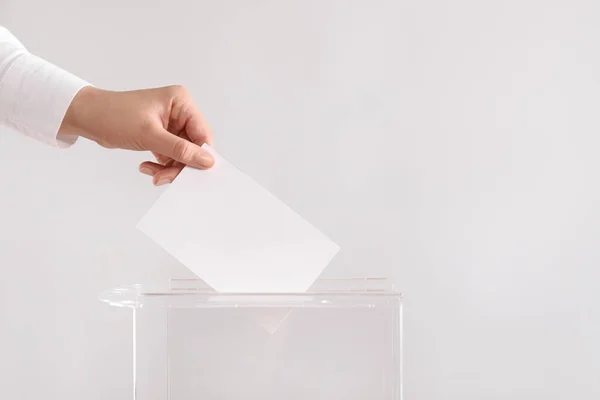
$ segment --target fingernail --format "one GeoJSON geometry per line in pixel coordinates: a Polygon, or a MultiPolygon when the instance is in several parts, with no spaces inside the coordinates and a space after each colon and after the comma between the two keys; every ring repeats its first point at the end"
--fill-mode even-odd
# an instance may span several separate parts
{"type": "Polygon", "coordinates": [[[210,167],[214,164],[214,160],[213,156],[209,153],[203,153],[205,152],[198,154],[197,159],[198,162],[201,166],[206,167],[210,167]]]}
{"type": "Polygon", "coordinates": [[[153,176],[153,173],[151,169],[144,167],[142,167],[138,170],[142,173],[146,175],[153,176]]]}
{"type": "Polygon", "coordinates": [[[160,179],[155,185],[157,186],[161,186],[166,184],[170,184],[171,182],[171,180],[167,178],[162,178],[164,179],[160,179]]]}

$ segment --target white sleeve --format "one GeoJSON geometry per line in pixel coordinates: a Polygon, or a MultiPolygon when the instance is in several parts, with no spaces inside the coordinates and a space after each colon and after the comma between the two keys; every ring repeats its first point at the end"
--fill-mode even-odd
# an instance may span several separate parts
{"type": "Polygon", "coordinates": [[[57,135],[68,108],[76,94],[84,87],[90,85],[83,80],[28,52],[22,44],[6,29],[0,26],[0,124],[14,129],[37,140],[56,147],[68,147],[76,141],[76,136],[57,135]]]}

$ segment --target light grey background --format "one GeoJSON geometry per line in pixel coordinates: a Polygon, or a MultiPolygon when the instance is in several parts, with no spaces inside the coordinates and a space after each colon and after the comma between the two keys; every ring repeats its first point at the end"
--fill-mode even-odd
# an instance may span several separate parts
{"type": "MultiPolygon", "coordinates": [[[[179,83],[189,87],[215,130],[218,150],[343,246],[327,275],[391,275],[405,294],[405,394],[407,399],[596,399],[600,397],[600,313],[597,296],[600,254],[600,7],[596,1],[334,0],[275,1],[1,0],[0,22],[17,34],[29,49],[104,88],[125,89],[179,83]]],[[[138,220],[160,193],[136,168],[146,155],[104,150],[84,140],[67,152],[52,149],[6,131],[0,135],[0,398],[129,399],[131,395],[131,313],[101,305],[95,298],[102,289],[125,283],[146,282],[187,275],[185,270],[134,228],[138,220]]]]}

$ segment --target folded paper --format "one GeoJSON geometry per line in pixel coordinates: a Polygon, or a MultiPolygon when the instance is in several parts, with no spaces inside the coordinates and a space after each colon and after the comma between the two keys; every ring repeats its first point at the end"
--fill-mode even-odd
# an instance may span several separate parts
{"type": "Polygon", "coordinates": [[[308,289],[339,250],[337,245],[286,205],[248,176],[241,172],[211,149],[205,146],[215,157],[215,166],[207,171],[186,167],[141,220],[137,227],[217,291],[235,293],[300,293],[308,289]]]}

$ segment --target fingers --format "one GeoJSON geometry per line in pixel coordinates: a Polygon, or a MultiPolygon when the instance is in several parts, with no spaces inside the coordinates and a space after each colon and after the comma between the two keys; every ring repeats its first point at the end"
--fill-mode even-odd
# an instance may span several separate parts
{"type": "Polygon", "coordinates": [[[181,163],[194,167],[204,169],[212,167],[214,163],[214,158],[207,150],[203,149],[197,144],[172,134],[164,129],[158,131],[153,133],[149,139],[149,149],[153,152],[161,154],[181,163]]]}
{"type": "Polygon", "coordinates": [[[165,168],[165,166],[163,165],[148,161],[141,164],[140,163],[139,171],[144,174],[149,176],[153,176],[157,173],[165,168]]]}
{"type": "Polygon", "coordinates": [[[152,153],[159,164],[164,165],[166,165],[167,162],[172,161],[170,158],[160,154],[153,152],[152,153]]]}
{"type": "Polygon", "coordinates": [[[211,146],[213,145],[214,139],[212,131],[206,120],[203,115],[198,109],[194,109],[193,113],[187,122],[185,126],[185,131],[191,141],[201,146],[202,144],[206,143],[211,146]]]}
{"type": "Polygon", "coordinates": [[[185,165],[203,169],[213,167],[214,159],[211,153],[200,147],[205,143],[212,146],[213,142],[213,133],[206,120],[195,104],[188,91],[182,87],[170,87],[168,92],[174,96],[170,118],[166,129],[162,126],[150,129],[150,133],[144,140],[143,148],[151,151],[159,163],[147,162],[140,164],[140,171],[153,177],[154,185],[160,185],[170,183],[176,178],[185,165]]]}
{"type": "Polygon", "coordinates": [[[192,142],[200,146],[206,143],[211,146],[213,145],[213,134],[209,125],[204,116],[198,108],[193,99],[189,91],[185,88],[181,86],[174,86],[169,88],[170,92],[173,97],[173,101],[171,111],[169,125],[172,129],[167,130],[179,134],[182,132],[186,134],[192,142]]]}
{"type": "Polygon", "coordinates": [[[172,183],[182,170],[185,166],[181,164],[176,165],[178,166],[167,167],[156,173],[153,178],[153,183],[157,186],[159,186],[172,183]]]}
{"type": "Polygon", "coordinates": [[[139,169],[141,173],[148,175],[153,177],[153,183],[157,186],[159,186],[172,183],[182,170],[185,166],[184,164],[177,162],[170,161],[167,165],[163,165],[152,162],[145,162],[140,165],[139,169]]]}

